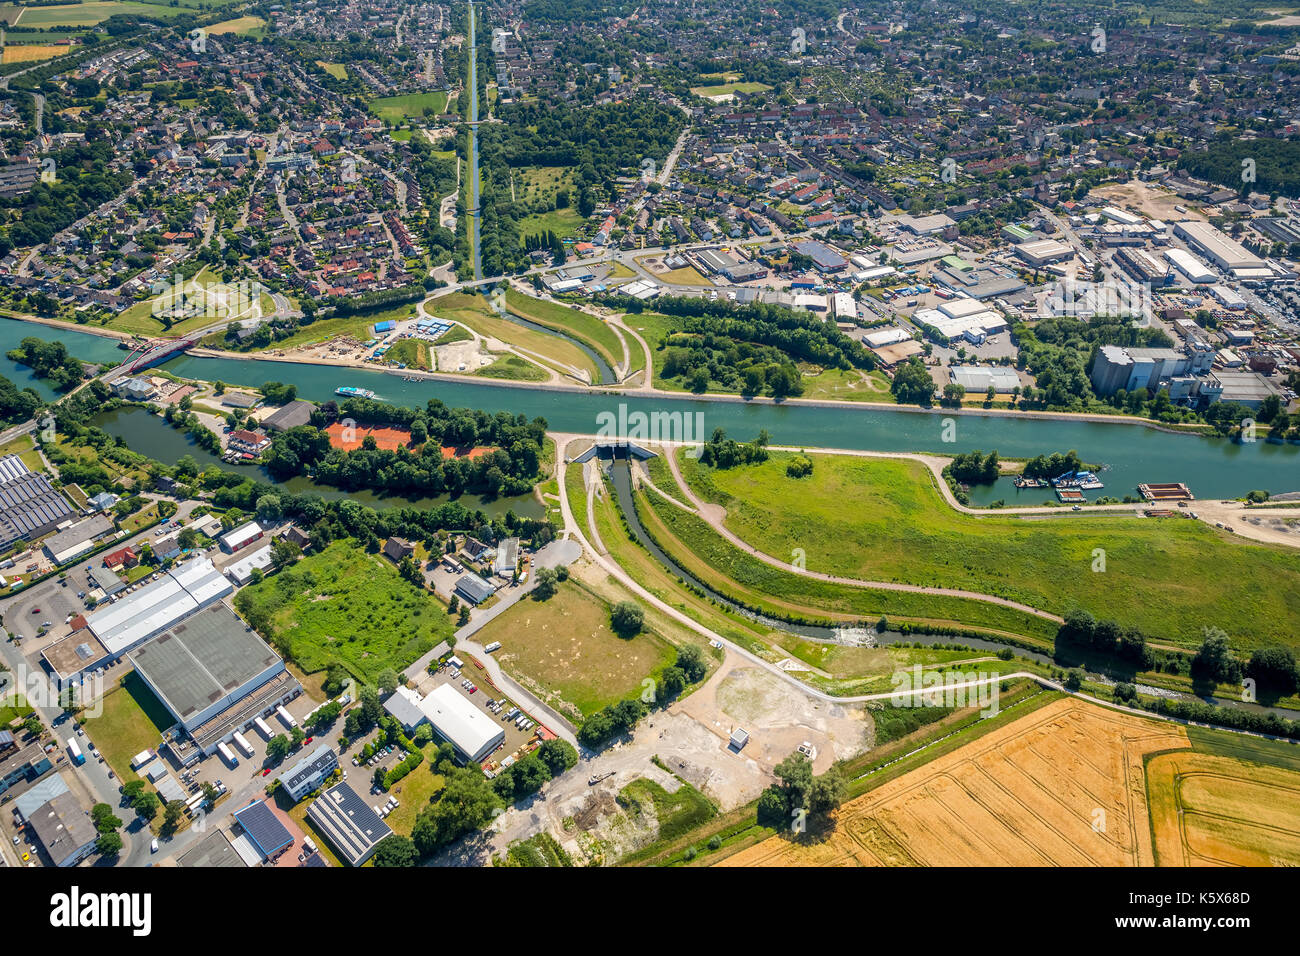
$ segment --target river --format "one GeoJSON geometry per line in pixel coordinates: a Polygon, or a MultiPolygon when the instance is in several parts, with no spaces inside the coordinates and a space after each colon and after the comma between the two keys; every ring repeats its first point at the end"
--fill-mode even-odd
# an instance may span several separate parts
{"type": "MultiPolygon", "coordinates": [[[[437,397],[452,406],[542,416],[553,430],[593,435],[602,426],[601,416],[625,407],[628,421],[635,423],[634,413],[670,413],[691,433],[684,438],[708,437],[716,427],[739,439],[751,438],[765,427],[775,443],[811,447],[950,454],[977,449],[998,451],[1003,457],[1025,457],[1073,449],[1086,461],[1106,465],[1104,493],[1121,498],[1142,482],[1185,481],[1199,498],[1235,498],[1254,488],[1278,492],[1300,490],[1300,445],[1259,442],[1247,444],[1164,431],[1131,423],[970,414],[885,408],[707,400],[686,395],[622,396],[616,392],[532,388],[476,381],[412,380],[377,370],[241,359],[181,356],[163,366],[176,375],[251,387],[275,380],[296,385],[300,397],[316,401],[331,400],[339,384],[371,388],[381,400],[415,407],[437,397]]],[[[79,358],[103,362],[122,358],[113,341],[69,328],[56,333],[79,358]]],[[[0,352],[9,350],[26,334],[53,339],[55,330],[13,320],[0,320],[0,352]]],[[[26,371],[3,359],[4,374],[23,384],[31,380],[26,371]]],[[[1017,501],[1014,490],[990,489],[975,499],[1005,497],[1009,505],[1017,501]]],[[[1041,504],[1044,491],[1020,495],[1021,504],[1041,504]]]]}

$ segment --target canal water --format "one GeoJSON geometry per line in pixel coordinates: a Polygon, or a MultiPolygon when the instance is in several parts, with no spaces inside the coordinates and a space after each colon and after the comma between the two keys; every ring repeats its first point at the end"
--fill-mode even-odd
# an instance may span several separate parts
{"type": "MultiPolygon", "coordinates": [[[[978,449],[1016,458],[1074,449],[1085,461],[1110,466],[1102,476],[1106,489],[1088,496],[1133,494],[1141,482],[1186,482],[1198,498],[1237,497],[1254,488],[1278,492],[1300,490],[1300,444],[1245,443],[1163,431],[1122,421],[1105,422],[985,415],[953,415],[949,412],[782,403],[703,400],[690,396],[623,396],[615,392],[529,388],[474,381],[411,380],[379,371],[284,362],[181,356],[163,367],[177,375],[252,387],[274,380],[296,385],[300,398],[329,401],[340,384],[371,388],[381,400],[416,407],[435,397],[452,406],[544,416],[552,430],[593,435],[603,424],[599,417],[626,405],[626,420],[635,421],[635,413],[665,413],[695,429],[697,421],[706,436],[719,427],[737,439],[749,439],[765,428],[774,443],[813,447],[951,454],[978,449]]],[[[122,355],[111,340],[70,329],[58,331],[12,320],[0,320],[0,352],[13,348],[24,335],[58,336],[77,357],[108,362],[122,355]]],[[[1008,503],[1041,504],[1043,492],[1020,493],[995,487],[987,500],[1003,497],[1008,503]]],[[[26,371],[5,360],[0,369],[20,384],[30,380],[26,371]]]]}
{"type": "MultiPolygon", "coordinates": [[[[273,481],[260,465],[229,465],[197,445],[185,432],[171,427],[163,419],[136,405],[100,412],[90,422],[113,436],[123,438],[133,450],[166,464],[175,464],[182,456],[189,455],[203,468],[213,465],[259,480],[273,481]]],[[[432,497],[411,498],[395,495],[382,495],[366,490],[351,492],[314,482],[305,475],[274,483],[293,494],[314,493],[326,500],[350,499],[378,510],[403,507],[411,507],[428,510],[453,501],[472,511],[481,510],[490,518],[504,516],[509,510],[521,517],[540,519],[546,515],[544,505],[532,494],[491,499],[465,493],[454,498],[448,495],[432,497]]]]}

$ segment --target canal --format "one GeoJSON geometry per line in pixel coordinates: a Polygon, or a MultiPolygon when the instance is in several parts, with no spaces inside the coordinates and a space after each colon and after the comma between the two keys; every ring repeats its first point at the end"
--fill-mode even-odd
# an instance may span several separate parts
{"type": "MultiPolygon", "coordinates": [[[[594,434],[602,426],[602,417],[625,407],[625,420],[635,424],[635,413],[666,413],[691,431],[690,438],[707,437],[716,427],[739,439],[749,439],[765,428],[774,443],[819,448],[951,454],[977,449],[998,451],[1003,457],[1025,457],[1075,449],[1085,461],[1105,465],[1105,494],[1122,498],[1142,482],[1185,481],[1199,498],[1237,497],[1254,488],[1278,492],[1300,490],[1300,445],[1259,442],[1243,444],[1221,439],[1173,433],[1131,423],[968,414],[886,408],[708,400],[686,395],[622,396],[615,392],[529,388],[475,381],[411,380],[380,371],[273,361],[181,356],[163,366],[176,375],[251,387],[275,380],[296,385],[300,397],[318,402],[332,399],[339,384],[371,388],[380,400],[417,407],[435,397],[452,406],[542,416],[554,431],[594,434]]],[[[0,320],[0,353],[14,347],[25,334],[60,338],[76,356],[92,361],[111,361],[122,357],[112,341],[72,329],[55,330],[13,320],[0,320]]],[[[32,381],[27,371],[4,359],[0,369],[21,385],[32,381]]],[[[990,493],[1016,504],[1016,494],[994,489],[990,493]]],[[[1040,504],[1042,491],[1018,503],[1040,504]]]]}

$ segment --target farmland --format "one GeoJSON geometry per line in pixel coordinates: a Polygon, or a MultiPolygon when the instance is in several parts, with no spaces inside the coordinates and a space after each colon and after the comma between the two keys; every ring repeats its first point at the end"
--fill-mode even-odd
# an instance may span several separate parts
{"type": "Polygon", "coordinates": [[[184,6],[170,6],[126,0],[89,0],[87,2],[48,6],[27,6],[8,4],[0,5],[0,17],[10,25],[37,28],[63,26],[78,27],[95,25],[115,15],[133,15],[163,19],[169,19],[192,12],[184,6]]]}
{"type": "Polygon", "coordinates": [[[392,564],[380,556],[368,554],[353,542],[336,540],[323,551],[240,592],[237,605],[246,618],[271,639],[274,646],[311,674],[338,662],[360,680],[372,684],[384,669],[401,670],[454,631],[454,621],[436,599],[401,579],[392,564]]]}
{"type": "Polygon", "coordinates": [[[1151,866],[1154,861],[1146,794],[1142,781],[1144,755],[1188,746],[1182,727],[1112,712],[1077,700],[1062,699],[1036,710],[846,803],[838,811],[834,828],[819,839],[798,840],[775,835],[722,861],[723,865],[755,866],[894,865],[969,866],[1151,866]]]}
{"type": "Polygon", "coordinates": [[[1300,589],[1300,570],[1285,549],[1236,541],[1200,522],[1113,516],[1064,515],[1029,521],[1009,515],[968,516],[955,511],[941,498],[925,465],[908,460],[816,455],[813,475],[799,480],[786,476],[787,454],[773,454],[766,463],[723,470],[704,468],[692,459],[682,458],[685,476],[701,497],[726,508],[725,526],[760,551],[780,557],[799,547],[806,552],[807,569],[861,579],[969,589],[1064,613],[1072,602],[1097,615],[1139,627],[1148,634],[1191,645],[1200,643],[1200,625],[1223,620],[1223,609],[1233,607],[1231,623],[1223,622],[1242,651],[1282,640],[1294,644],[1300,623],[1300,607],[1286,597],[1300,589]],[[1095,573],[1091,568],[1099,547],[1105,554],[1105,573],[1095,573]],[[844,501],[854,501],[852,512],[843,508],[844,501]],[[1181,608],[1178,615],[1167,614],[1170,606],[1181,608]]]}
{"type": "Polygon", "coordinates": [[[38,44],[18,45],[10,43],[4,46],[3,53],[3,63],[35,62],[48,59],[68,53],[73,49],[66,45],[38,44]]]}

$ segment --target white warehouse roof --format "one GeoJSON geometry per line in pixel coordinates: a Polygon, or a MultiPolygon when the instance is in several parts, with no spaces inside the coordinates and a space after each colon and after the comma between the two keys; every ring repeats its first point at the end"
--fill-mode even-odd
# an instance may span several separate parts
{"type": "Polygon", "coordinates": [[[157,581],[105,608],[87,615],[87,623],[91,631],[111,654],[116,655],[132,648],[144,640],[166,629],[186,615],[230,593],[233,589],[208,558],[202,557],[182,564],[157,581]]]}
{"type": "Polygon", "coordinates": [[[480,710],[450,684],[442,684],[419,702],[418,706],[429,719],[435,730],[469,760],[480,761],[504,740],[504,730],[485,713],[480,710]]]}

